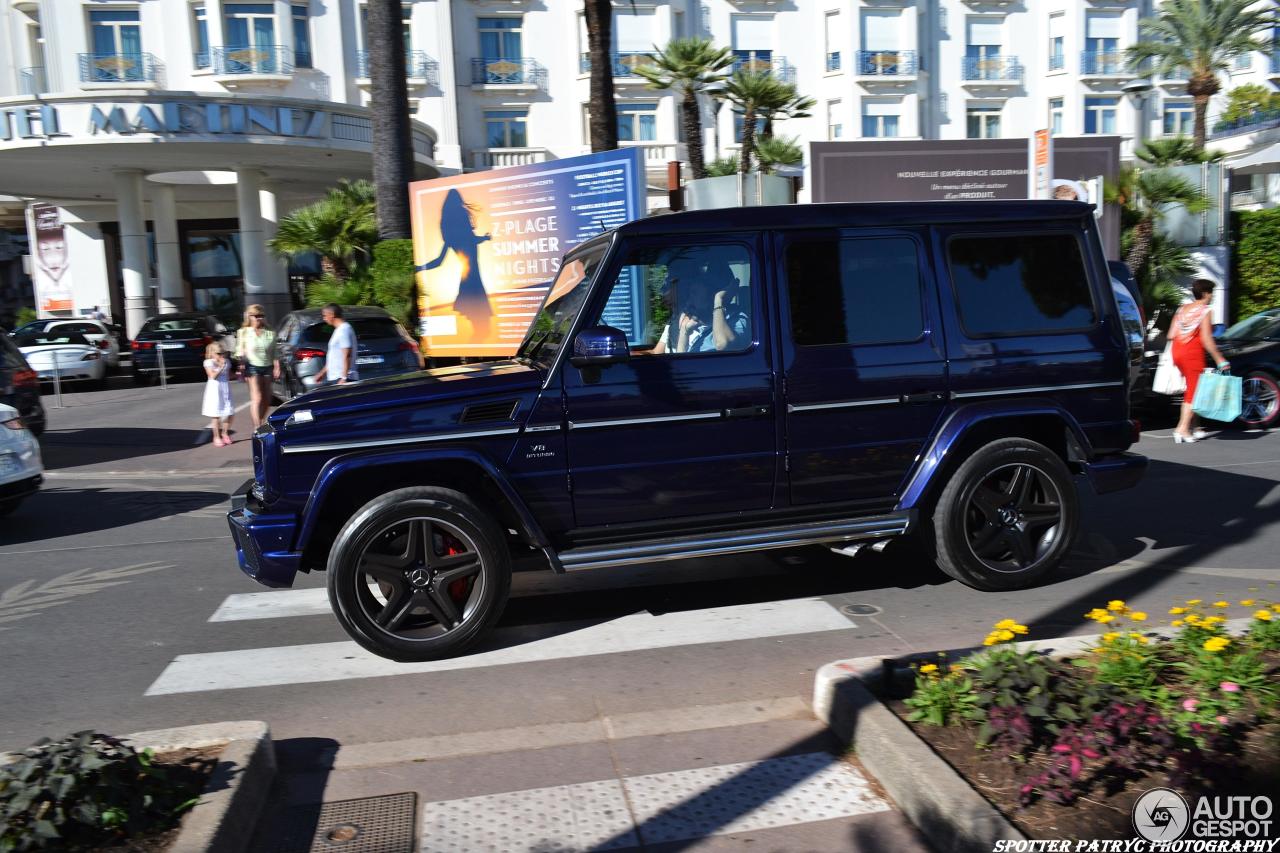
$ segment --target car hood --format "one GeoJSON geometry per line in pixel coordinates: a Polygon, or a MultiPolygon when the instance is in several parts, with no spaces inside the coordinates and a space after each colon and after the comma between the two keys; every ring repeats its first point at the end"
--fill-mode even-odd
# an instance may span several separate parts
{"type": "Polygon", "coordinates": [[[1280,351],[1280,341],[1251,339],[1228,339],[1220,338],[1217,343],[1224,355],[1236,357],[1243,357],[1269,350],[1280,351]]]}
{"type": "Polygon", "coordinates": [[[278,408],[269,418],[273,426],[281,426],[298,410],[308,410],[314,418],[359,412],[363,414],[380,409],[414,407],[461,398],[525,392],[537,388],[543,379],[543,373],[538,369],[511,361],[447,367],[364,380],[348,384],[326,386],[300,396],[278,408]]]}

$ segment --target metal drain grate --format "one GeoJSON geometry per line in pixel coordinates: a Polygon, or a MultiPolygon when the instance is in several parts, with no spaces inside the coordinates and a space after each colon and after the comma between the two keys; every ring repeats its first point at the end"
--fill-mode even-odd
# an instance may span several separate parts
{"type": "Polygon", "coordinates": [[[277,842],[271,847],[277,853],[413,853],[417,795],[413,791],[389,795],[323,803],[317,812],[315,807],[294,809],[282,818],[277,842]]]}

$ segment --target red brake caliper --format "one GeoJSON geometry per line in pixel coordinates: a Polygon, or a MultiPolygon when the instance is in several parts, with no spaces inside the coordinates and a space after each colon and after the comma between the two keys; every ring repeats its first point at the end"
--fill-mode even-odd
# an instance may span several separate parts
{"type": "MultiPolygon", "coordinates": [[[[448,593],[455,602],[461,604],[465,601],[468,591],[469,579],[464,577],[456,580],[449,584],[448,593]]],[[[442,538],[445,552],[443,556],[453,556],[466,553],[466,548],[455,538],[447,534],[443,534],[442,538]]]]}

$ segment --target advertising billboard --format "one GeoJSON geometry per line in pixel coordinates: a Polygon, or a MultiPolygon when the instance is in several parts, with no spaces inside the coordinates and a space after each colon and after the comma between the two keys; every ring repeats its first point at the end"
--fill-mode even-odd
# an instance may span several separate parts
{"type": "Polygon", "coordinates": [[[645,208],[644,168],[640,149],[633,148],[547,162],[421,181],[410,184],[415,266],[419,287],[420,332],[427,351],[434,356],[508,356],[514,354],[558,270],[562,254],[589,238],[643,215],[645,208]]]}
{"type": "MultiPolygon", "coordinates": [[[[814,202],[925,201],[1004,199],[1028,198],[1029,173],[1028,139],[999,139],[931,140],[880,140],[853,142],[811,142],[812,196],[814,202]]],[[[1053,197],[1067,197],[1063,185],[1078,186],[1102,176],[1104,182],[1113,180],[1120,171],[1120,137],[1111,136],[1055,137],[1052,142],[1053,197]]],[[[1099,222],[1108,258],[1119,257],[1120,220],[1118,209],[1106,211],[1099,222]]]]}
{"type": "Polygon", "coordinates": [[[58,207],[45,204],[37,204],[30,207],[31,226],[34,238],[34,261],[32,275],[37,307],[41,314],[73,311],[72,278],[69,269],[69,255],[65,230],[58,207]]]}

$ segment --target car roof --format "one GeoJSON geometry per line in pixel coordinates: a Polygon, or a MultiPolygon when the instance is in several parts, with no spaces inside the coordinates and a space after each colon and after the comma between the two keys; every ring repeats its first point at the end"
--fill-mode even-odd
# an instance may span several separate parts
{"type": "MultiPolygon", "coordinates": [[[[378,318],[395,320],[385,309],[375,306],[342,306],[344,320],[378,318]]],[[[320,322],[322,318],[322,308],[309,308],[291,312],[285,316],[297,318],[300,322],[311,323],[320,322]]]]}
{"type": "Polygon", "coordinates": [[[758,206],[689,211],[650,217],[623,224],[616,229],[620,236],[662,236],[674,232],[722,231],[738,229],[774,230],[796,228],[823,228],[893,226],[933,223],[1004,222],[1081,219],[1092,214],[1093,206],[1082,202],[1054,200],[989,200],[983,201],[881,202],[867,203],[830,203],[758,206]]]}

